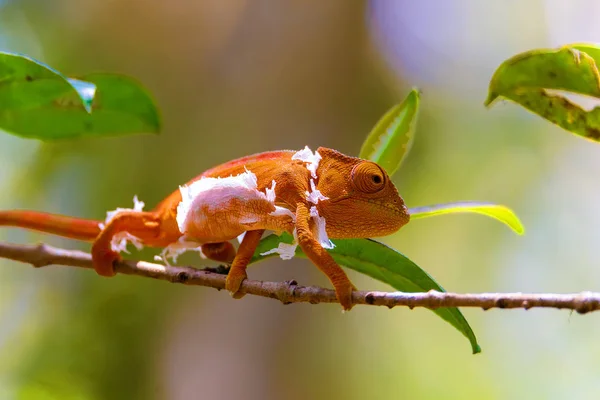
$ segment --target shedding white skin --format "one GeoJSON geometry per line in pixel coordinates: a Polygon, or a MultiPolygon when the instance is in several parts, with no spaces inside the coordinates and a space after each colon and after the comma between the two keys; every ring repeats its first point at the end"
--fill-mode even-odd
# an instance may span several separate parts
{"type": "MultiPolygon", "coordinates": [[[[187,225],[196,221],[189,221],[194,218],[193,209],[205,204],[209,204],[209,211],[223,204],[223,197],[257,198],[258,193],[256,175],[247,171],[236,176],[232,176],[225,178],[218,178],[204,177],[188,185],[179,186],[182,199],[177,208],[177,214],[176,219],[180,232],[187,233],[187,225]]],[[[200,213],[199,218],[207,217],[200,213]]]]}
{"type": "MultiPolygon", "coordinates": [[[[316,172],[322,157],[317,150],[313,153],[307,145],[305,148],[297,152],[292,156],[292,160],[300,160],[307,163],[306,167],[311,174],[310,184],[311,190],[305,192],[306,200],[315,205],[320,201],[329,199],[325,196],[316,188],[315,180],[317,176],[316,172]]],[[[330,240],[326,232],[326,223],[325,219],[319,215],[317,208],[314,205],[310,210],[310,215],[316,223],[316,237],[323,248],[330,249],[336,247],[330,240]]],[[[273,254],[278,254],[284,260],[288,260],[294,257],[296,249],[298,245],[297,236],[297,232],[294,228],[293,234],[295,238],[291,244],[285,243],[279,243],[277,248],[272,249],[266,252],[261,253],[262,256],[273,254]]]]}
{"type": "Polygon", "coordinates": [[[253,172],[247,170],[239,175],[220,178],[204,177],[188,185],[179,186],[182,199],[178,206],[176,219],[179,229],[183,234],[179,241],[168,246],[161,255],[161,259],[166,262],[167,258],[175,260],[181,254],[189,250],[200,251],[201,244],[220,240],[227,241],[235,237],[226,237],[225,235],[237,230],[241,233],[237,237],[240,242],[243,237],[245,227],[263,220],[265,215],[255,211],[251,208],[243,209],[236,209],[240,214],[238,219],[232,218],[223,220],[223,225],[216,224],[212,218],[220,212],[222,214],[233,207],[233,203],[243,206],[248,202],[257,200],[269,204],[274,210],[268,214],[275,217],[288,216],[295,222],[295,214],[284,207],[275,206],[275,192],[276,182],[273,180],[270,188],[266,188],[264,192],[258,190],[257,177],[253,172]],[[207,237],[194,237],[190,232],[196,232],[196,236],[200,233],[204,233],[207,237]]]}
{"type": "MultiPolygon", "coordinates": [[[[326,230],[326,222],[325,218],[321,217],[315,205],[310,208],[310,215],[316,223],[316,239],[324,249],[333,249],[335,246],[328,236],[326,230]]],[[[261,253],[262,256],[273,254],[279,254],[280,258],[284,260],[288,260],[293,258],[298,245],[297,230],[295,228],[293,234],[294,239],[291,244],[285,243],[279,243],[277,248],[261,253]]]]}
{"type": "Polygon", "coordinates": [[[328,236],[326,230],[326,222],[325,218],[321,217],[318,212],[316,206],[312,206],[310,209],[310,215],[316,223],[316,238],[323,248],[328,249],[333,249],[335,246],[331,241],[328,236]]]}
{"type": "MultiPolygon", "coordinates": [[[[276,183],[273,179],[271,188],[266,188],[265,193],[258,190],[256,174],[247,170],[239,175],[222,178],[205,177],[198,180],[189,185],[179,186],[182,199],[177,208],[177,223],[181,232],[185,234],[188,230],[189,224],[201,224],[204,218],[210,217],[211,212],[224,209],[226,205],[234,199],[241,199],[245,201],[256,200],[263,200],[273,204],[275,210],[269,215],[278,216],[287,215],[295,219],[294,214],[288,209],[274,205],[276,183]],[[194,212],[208,206],[208,213],[205,214],[194,212]]],[[[248,213],[238,222],[249,224],[258,221],[264,216],[248,213]]]]}
{"type": "MultiPolygon", "coordinates": [[[[120,232],[113,236],[111,243],[111,250],[118,253],[122,252],[129,253],[126,246],[130,243],[134,245],[139,251],[144,247],[141,240],[127,232],[120,232]]],[[[122,212],[142,212],[145,205],[146,204],[138,199],[136,194],[133,199],[134,207],[133,209],[127,208],[118,208],[115,210],[107,212],[107,216],[104,223],[99,223],[100,229],[103,229],[116,215],[122,212]]]]}
{"type": "Polygon", "coordinates": [[[319,201],[328,199],[328,197],[324,196],[316,187],[314,180],[315,179],[311,179],[310,182],[311,188],[311,192],[305,191],[307,201],[308,201],[316,205],[319,201]]]}
{"type": "MultiPolygon", "coordinates": [[[[306,192],[306,199],[311,203],[316,205],[320,201],[329,199],[325,196],[316,188],[315,180],[317,176],[316,172],[322,157],[316,150],[313,154],[307,145],[304,149],[295,153],[292,159],[298,159],[308,163],[306,166],[311,173],[312,179],[310,180],[311,192],[306,192]]],[[[331,249],[335,247],[328,237],[326,230],[326,223],[325,218],[321,217],[318,212],[316,206],[312,206],[310,209],[310,215],[316,223],[316,238],[324,249],[331,249]]]]}
{"type": "Polygon", "coordinates": [[[307,163],[306,167],[311,173],[312,178],[314,179],[318,178],[316,172],[318,168],[320,161],[322,158],[318,151],[312,152],[308,146],[305,146],[305,148],[297,152],[292,156],[292,160],[299,160],[307,163]]]}
{"type": "Polygon", "coordinates": [[[201,246],[197,242],[189,241],[185,240],[185,237],[181,237],[177,242],[173,243],[168,246],[164,248],[160,255],[156,255],[154,258],[155,261],[160,261],[164,262],[166,266],[171,266],[168,260],[169,258],[175,263],[177,262],[177,258],[182,254],[188,251],[194,251],[198,252],[201,258],[206,259],[206,257],[201,250],[201,246]]]}
{"type": "Polygon", "coordinates": [[[277,247],[265,252],[259,254],[263,256],[273,254],[279,254],[280,258],[284,260],[288,260],[293,258],[298,245],[297,236],[297,232],[294,228],[293,235],[294,239],[291,244],[285,243],[279,243],[277,247]]]}

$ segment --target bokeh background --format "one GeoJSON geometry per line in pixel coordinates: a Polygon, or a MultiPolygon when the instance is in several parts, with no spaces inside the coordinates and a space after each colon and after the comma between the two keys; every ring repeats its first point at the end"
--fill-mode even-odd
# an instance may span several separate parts
{"type": "MultiPolygon", "coordinates": [[[[483,105],[490,76],[503,60],[521,51],[582,41],[600,41],[598,1],[414,1],[122,0],[0,0],[0,49],[25,53],[73,76],[98,70],[126,73],[144,82],[162,109],[163,134],[43,143],[0,133],[0,208],[32,208],[103,219],[107,210],[131,206],[134,193],[150,207],[180,184],[209,167],[240,156],[270,149],[329,146],[354,155],[376,120],[415,85],[422,90],[422,107],[414,147],[395,180],[409,207],[464,199],[505,203],[517,211],[528,231],[522,238],[500,224],[480,216],[458,215],[415,221],[384,241],[406,254],[434,276],[447,290],[459,292],[568,292],[600,289],[600,255],[598,249],[600,147],[568,134],[508,102],[486,111],[483,105]]],[[[428,310],[358,307],[343,315],[337,305],[283,305],[271,300],[249,297],[234,301],[226,293],[132,277],[100,278],[90,271],[58,267],[37,269],[0,259],[0,399],[405,399],[594,399],[600,397],[600,318],[555,310],[464,310],[484,351],[473,357],[466,339],[428,310]]],[[[326,279],[306,260],[271,260],[250,268],[251,278],[328,285],[326,279]]],[[[0,232],[0,239],[25,243],[43,241],[68,248],[87,249],[87,245],[8,228],[0,232]]],[[[352,279],[361,289],[386,289],[382,284],[350,272],[352,279]]],[[[150,260],[153,252],[132,255],[150,260]]]]}

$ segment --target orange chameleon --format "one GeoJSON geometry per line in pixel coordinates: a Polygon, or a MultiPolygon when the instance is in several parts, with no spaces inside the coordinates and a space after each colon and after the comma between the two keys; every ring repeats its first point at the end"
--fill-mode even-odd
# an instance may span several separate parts
{"type": "Polygon", "coordinates": [[[343,308],[348,311],[352,306],[351,295],[355,287],[341,268],[325,250],[334,246],[328,238],[363,238],[389,235],[410,221],[408,211],[396,188],[384,170],[375,163],[346,155],[331,149],[321,147],[314,153],[306,147],[296,152],[287,150],[266,152],[237,159],[207,170],[172,193],[151,211],[142,211],[144,204],[134,197],[134,209],[119,209],[109,212],[105,222],[39,212],[18,210],[0,211],[0,226],[12,226],[35,230],[93,243],[91,251],[95,271],[102,276],[115,276],[113,265],[129,242],[137,247],[146,246],[164,248],[159,258],[168,264],[168,259],[176,260],[178,254],[194,249],[209,259],[232,264],[226,280],[226,288],[236,298],[242,297],[238,290],[246,276],[246,268],[265,230],[291,233],[295,239],[293,244],[282,244],[266,253],[277,253],[284,259],[292,258],[298,244],[308,257],[329,279],[343,308]],[[229,241],[243,236],[237,252],[229,241]]]}

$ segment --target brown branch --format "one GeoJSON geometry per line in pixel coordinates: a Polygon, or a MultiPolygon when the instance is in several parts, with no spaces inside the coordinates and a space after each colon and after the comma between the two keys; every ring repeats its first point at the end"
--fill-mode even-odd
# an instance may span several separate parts
{"type": "MultiPolygon", "coordinates": [[[[352,300],[354,304],[360,304],[386,306],[390,308],[395,306],[422,307],[433,309],[440,307],[477,307],[486,310],[492,308],[522,308],[527,309],[537,307],[575,310],[580,314],[600,310],[600,293],[584,292],[577,294],[538,294],[504,293],[459,294],[432,291],[424,293],[354,291],[352,300]]],[[[211,287],[219,290],[225,287],[225,275],[189,267],[170,267],[142,261],[124,261],[116,264],[116,271],[122,274],[139,276],[163,280],[174,283],[211,287]]],[[[36,267],[59,265],[93,269],[91,256],[87,253],[56,248],[43,244],[37,245],[23,245],[0,243],[0,257],[30,264],[36,267]]],[[[277,299],[285,304],[298,302],[321,303],[338,303],[333,290],[313,286],[307,287],[297,285],[296,281],[280,282],[266,282],[246,279],[240,289],[242,293],[277,299]]]]}

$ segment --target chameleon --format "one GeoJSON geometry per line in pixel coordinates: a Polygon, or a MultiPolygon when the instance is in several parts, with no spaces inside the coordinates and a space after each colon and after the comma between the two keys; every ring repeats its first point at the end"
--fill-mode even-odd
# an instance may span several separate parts
{"type": "Polygon", "coordinates": [[[95,271],[99,276],[110,277],[115,275],[114,263],[120,260],[128,245],[162,248],[162,253],[155,257],[167,265],[185,251],[197,251],[202,257],[231,265],[226,280],[226,288],[236,299],[244,296],[239,290],[247,274],[246,269],[265,231],[292,234],[294,239],[292,244],[281,243],[275,248],[262,254],[278,254],[283,259],[293,258],[298,245],[306,255],[329,279],[344,310],[352,309],[352,291],[357,289],[327,250],[335,247],[331,239],[380,237],[394,233],[410,221],[410,216],[406,205],[385,170],[374,162],[346,155],[333,149],[320,147],[314,152],[307,146],[300,151],[286,150],[269,151],[238,158],[207,170],[178,188],[149,211],[143,211],[145,204],[134,197],[134,209],[120,208],[108,212],[105,221],[101,221],[28,210],[0,210],[0,226],[19,227],[92,243],[91,254],[95,271]],[[231,241],[240,240],[237,250],[231,241]]]}

